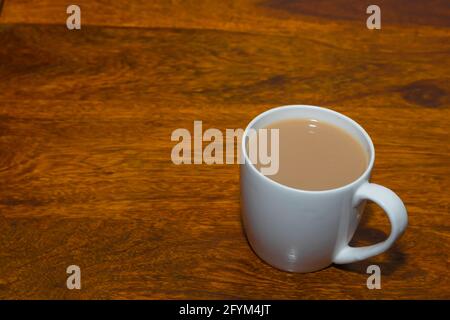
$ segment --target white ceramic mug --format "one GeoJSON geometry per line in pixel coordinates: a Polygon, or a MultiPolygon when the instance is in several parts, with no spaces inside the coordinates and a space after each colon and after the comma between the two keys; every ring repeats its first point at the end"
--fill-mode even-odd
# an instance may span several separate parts
{"type": "Polygon", "coordinates": [[[264,112],[251,121],[245,130],[240,148],[245,161],[240,167],[241,203],[243,222],[248,241],[258,256],[271,265],[282,270],[297,272],[312,272],[326,267],[333,263],[342,264],[363,260],[386,251],[406,229],[408,219],[406,209],[400,198],[392,191],[382,186],[368,182],[373,167],[375,156],[374,147],[370,137],[362,127],[350,118],[329,109],[319,107],[302,105],[292,105],[275,108],[264,112]],[[305,191],[285,186],[260,173],[250,161],[246,149],[246,143],[250,129],[259,129],[277,121],[298,118],[307,118],[321,120],[331,123],[345,130],[361,142],[369,156],[369,163],[364,173],[351,183],[335,189],[320,191],[305,191]],[[385,211],[389,218],[392,231],[386,240],[373,245],[361,247],[352,247],[348,245],[358,225],[366,200],[374,201],[385,211]]]}

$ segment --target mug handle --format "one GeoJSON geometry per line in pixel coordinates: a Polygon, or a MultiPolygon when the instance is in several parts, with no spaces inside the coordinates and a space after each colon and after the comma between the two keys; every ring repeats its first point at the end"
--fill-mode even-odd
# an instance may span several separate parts
{"type": "Polygon", "coordinates": [[[335,257],[333,262],[337,264],[345,264],[360,261],[379,254],[390,248],[395,241],[399,238],[406,228],[408,221],[407,211],[401,199],[391,190],[380,185],[366,182],[366,183],[359,187],[354,196],[354,206],[358,205],[363,200],[370,200],[378,204],[385,212],[390,220],[391,228],[391,232],[388,238],[383,241],[373,245],[361,247],[351,247],[347,245],[339,251],[335,257]]]}

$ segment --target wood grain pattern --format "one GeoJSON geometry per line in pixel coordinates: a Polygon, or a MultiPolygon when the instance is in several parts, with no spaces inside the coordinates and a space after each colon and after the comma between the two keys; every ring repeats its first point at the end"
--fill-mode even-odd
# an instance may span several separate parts
{"type": "MultiPolygon", "coordinates": [[[[436,0],[429,7],[416,0],[407,8],[381,3],[383,19],[382,31],[370,31],[365,28],[364,2],[342,8],[340,1],[258,1],[221,2],[217,1],[78,1],[82,9],[82,29],[76,32],[65,29],[65,1],[20,1],[6,1],[0,19],[0,224],[0,298],[127,299],[189,298],[340,299],[450,298],[449,267],[450,156],[449,137],[450,97],[450,39],[448,3],[436,0]],[[360,263],[331,267],[312,274],[291,274],[274,269],[258,259],[247,244],[240,222],[238,166],[232,165],[173,165],[170,159],[172,131],[177,128],[192,128],[194,120],[202,120],[204,128],[242,128],[257,114],[275,106],[296,103],[322,105],[342,112],[362,124],[373,138],[377,152],[373,181],[393,189],[405,202],[411,219],[406,233],[389,252],[360,263]],[[67,265],[78,264],[82,271],[82,290],[72,292],[65,287],[67,265]],[[372,264],[382,266],[382,290],[367,290],[365,269],[372,264]]],[[[389,231],[388,220],[377,206],[370,204],[353,241],[356,246],[383,240],[389,231]]]]}

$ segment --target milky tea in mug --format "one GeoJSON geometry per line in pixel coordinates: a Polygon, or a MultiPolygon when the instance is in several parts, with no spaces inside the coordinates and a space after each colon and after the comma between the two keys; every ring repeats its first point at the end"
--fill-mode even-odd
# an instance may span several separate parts
{"type": "Polygon", "coordinates": [[[254,251],[262,260],[279,269],[294,272],[310,272],[320,270],[334,263],[341,264],[356,262],[372,257],[388,250],[406,229],[408,220],[406,208],[401,200],[394,192],[383,186],[369,181],[375,160],[375,150],[370,136],[359,124],[342,114],[322,107],[302,105],[291,105],[271,109],[255,117],[248,125],[244,132],[240,148],[244,161],[240,166],[240,193],[242,220],[247,239],[254,251]],[[357,228],[367,200],[373,201],[381,207],[388,217],[392,231],[384,241],[366,246],[354,247],[349,244],[357,228]],[[255,132],[265,128],[279,130],[263,130],[262,139],[258,138],[258,148],[264,151],[257,157],[263,165],[255,161],[254,140],[255,132]],[[270,174],[266,174],[268,153],[271,160],[270,174]],[[259,147],[260,142],[264,140],[273,146],[267,146],[259,147]]]}
{"type": "MultiPolygon", "coordinates": [[[[272,175],[266,176],[279,183],[293,188],[312,191],[317,191],[337,188],[352,182],[362,175],[368,165],[368,155],[359,141],[344,130],[330,123],[321,120],[302,118],[278,121],[263,127],[267,129],[279,129],[278,151],[279,165],[278,171],[272,175]]],[[[270,144],[270,138],[267,142],[269,152],[276,151],[270,144]]],[[[263,166],[258,162],[254,165],[260,170],[263,166]]]]}

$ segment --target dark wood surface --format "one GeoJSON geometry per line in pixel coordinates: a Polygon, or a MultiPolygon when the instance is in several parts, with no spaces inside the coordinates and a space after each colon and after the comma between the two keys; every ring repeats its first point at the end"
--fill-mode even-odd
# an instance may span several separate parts
{"type": "MultiPolygon", "coordinates": [[[[370,31],[365,26],[367,2],[259,0],[230,1],[78,1],[82,11],[82,30],[70,31],[65,27],[67,1],[5,1],[0,21],[0,298],[80,298],[149,299],[166,298],[363,299],[450,298],[449,270],[450,152],[449,144],[450,90],[450,13],[448,1],[379,1],[383,29],[370,31]],[[295,274],[279,271],[262,262],[250,249],[240,223],[238,165],[175,166],[170,159],[172,131],[177,128],[192,128],[194,120],[202,120],[204,128],[243,128],[257,113],[283,104],[310,104],[330,107],[355,119],[366,128],[375,143],[377,155],[372,181],[393,189],[404,201],[409,213],[409,228],[389,252],[360,263],[330,267],[317,273],[295,274]],[[82,267],[82,290],[66,289],[66,268],[73,263],[82,267]],[[366,267],[378,263],[382,272],[382,290],[366,289],[366,267]]],[[[383,240],[389,231],[388,220],[379,208],[370,203],[353,243],[358,246],[383,240]]]]}

